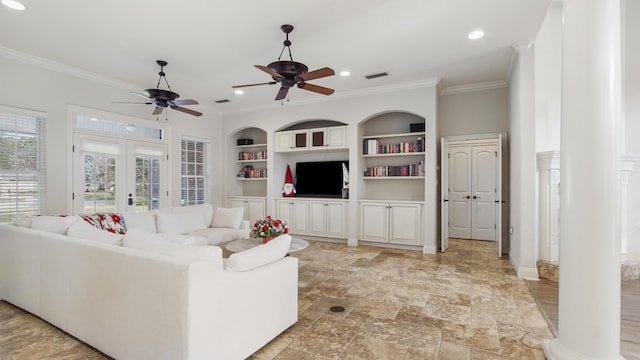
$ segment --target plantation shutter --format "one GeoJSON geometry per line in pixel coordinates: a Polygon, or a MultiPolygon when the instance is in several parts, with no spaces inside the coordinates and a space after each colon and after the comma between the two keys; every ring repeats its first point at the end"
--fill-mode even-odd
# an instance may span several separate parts
{"type": "Polygon", "coordinates": [[[206,169],[206,152],[207,144],[201,141],[183,138],[181,148],[182,158],[181,163],[182,167],[181,174],[181,205],[184,206],[196,205],[205,203],[207,182],[206,169]]]}
{"type": "Polygon", "coordinates": [[[46,162],[45,155],[46,141],[44,116],[30,113],[3,107],[0,110],[0,223],[11,223],[17,218],[40,214],[45,210],[45,198],[46,162]]]}

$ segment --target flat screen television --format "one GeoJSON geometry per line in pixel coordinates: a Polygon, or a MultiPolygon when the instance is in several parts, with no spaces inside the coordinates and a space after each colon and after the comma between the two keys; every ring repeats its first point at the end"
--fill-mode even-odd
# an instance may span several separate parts
{"type": "Polygon", "coordinates": [[[296,162],[295,179],[296,196],[304,197],[342,198],[343,178],[343,173],[342,164],[344,163],[348,170],[348,160],[342,161],[296,162]]]}

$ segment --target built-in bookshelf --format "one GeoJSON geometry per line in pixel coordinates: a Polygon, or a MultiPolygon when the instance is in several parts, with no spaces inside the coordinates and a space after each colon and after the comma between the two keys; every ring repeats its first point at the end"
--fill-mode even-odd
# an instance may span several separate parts
{"type": "Polygon", "coordinates": [[[238,155],[236,162],[240,165],[236,178],[241,181],[266,180],[267,176],[267,143],[261,143],[259,144],[241,145],[237,145],[238,155]]]}
{"type": "Polygon", "coordinates": [[[363,136],[363,157],[365,161],[363,172],[364,179],[382,179],[386,178],[401,179],[423,179],[425,171],[424,157],[425,153],[425,132],[414,132],[412,133],[402,133],[371,135],[363,136]],[[386,158],[385,160],[375,162],[371,160],[377,158],[386,158]]]}

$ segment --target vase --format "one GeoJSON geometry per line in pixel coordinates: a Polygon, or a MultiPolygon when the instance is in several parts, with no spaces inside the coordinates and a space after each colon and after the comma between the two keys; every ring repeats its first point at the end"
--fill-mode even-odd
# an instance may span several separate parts
{"type": "Polygon", "coordinates": [[[267,237],[262,237],[263,241],[264,244],[265,242],[265,244],[277,237],[278,236],[271,236],[267,237]]]}

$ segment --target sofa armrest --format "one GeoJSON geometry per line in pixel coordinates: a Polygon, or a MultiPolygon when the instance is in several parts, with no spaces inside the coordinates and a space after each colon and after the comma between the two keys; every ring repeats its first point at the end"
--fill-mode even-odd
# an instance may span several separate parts
{"type": "Polygon", "coordinates": [[[250,230],[251,225],[249,221],[247,220],[242,220],[240,224],[240,225],[239,229],[248,230],[250,230]]]}

